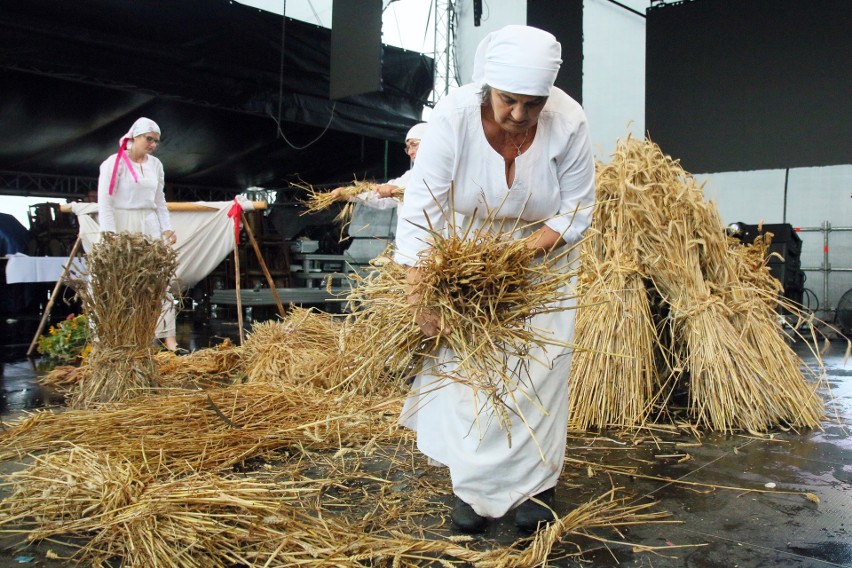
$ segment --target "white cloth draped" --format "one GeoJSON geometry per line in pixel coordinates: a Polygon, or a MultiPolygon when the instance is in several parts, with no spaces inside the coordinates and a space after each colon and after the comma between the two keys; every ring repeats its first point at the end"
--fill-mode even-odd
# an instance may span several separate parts
{"type": "MultiPolygon", "coordinates": [[[[170,210],[171,223],[177,237],[176,249],[178,254],[178,265],[176,275],[176,283],[182,291],[189,289],[210,273],[233,251],[235,243],[234,220],[227,216],[235,201],[225,202],[194,202],[194,205],[202,206],[209,209],[198,211],[170,210]]],[[[85,251],[89,252],[94,244],[99,241],[101,230],[97,219],[99,206],[95,203],[73,203],[69,206],[77,216],[79,225],[79,235],[85,251]]],[[[254,209],[252,202],[238,197],[241,207],[246,211],[254,209]]]]}

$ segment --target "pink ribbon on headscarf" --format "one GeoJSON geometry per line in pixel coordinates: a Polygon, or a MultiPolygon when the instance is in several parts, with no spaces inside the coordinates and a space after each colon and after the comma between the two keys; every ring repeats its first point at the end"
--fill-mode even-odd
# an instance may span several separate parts
{"type": "Polygon", "coordinates": [[[235,244],[239,244],[240,221],[243,211],[243,209],[235,197],[234,202],[227,214],[227,216],[233,219],[234,224],[235,240],[235,244]]]}
{"type": "Polygon", "coordinates": [[[121,140],[115,162],[109,186],[109,195],[112,195],[114,190],[119,162],[123,159],[124,160],[136,183],[138,183],[138,178],[127,154],[125,150],[125,146],[130,139],[126,137],[121,140]]]}

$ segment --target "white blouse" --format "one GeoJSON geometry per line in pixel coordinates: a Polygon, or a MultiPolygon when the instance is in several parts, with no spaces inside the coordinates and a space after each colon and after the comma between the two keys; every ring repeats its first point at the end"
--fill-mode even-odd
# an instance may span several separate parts
{"type": "Polygon", "coordinates": [[[147,210],[155,213],[161,232],[172,229],[170,218],[164,193],[164,171],[162,162],[150,153],[142,164],[131,163],[136,173],[137,181],[128,169],[127,163],[123,160],[119,163],[115,186],[110,197],[109,186],[117,154],[113,154],[101,164],[98,186],[98,219],[101,231],[119,232],[128,229],[116,226],[115,210],[147,210]]]}

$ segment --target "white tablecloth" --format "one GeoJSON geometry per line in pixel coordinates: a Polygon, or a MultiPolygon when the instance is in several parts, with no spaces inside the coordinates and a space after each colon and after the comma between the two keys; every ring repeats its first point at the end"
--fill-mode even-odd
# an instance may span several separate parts
{"type": "Polygon", "coordinates": [[[18,253],[7,257],[6,274],[6,280],[7,284],[30,282],[55,282],[60,278],[69,257],[32,257],[18,253]]]}

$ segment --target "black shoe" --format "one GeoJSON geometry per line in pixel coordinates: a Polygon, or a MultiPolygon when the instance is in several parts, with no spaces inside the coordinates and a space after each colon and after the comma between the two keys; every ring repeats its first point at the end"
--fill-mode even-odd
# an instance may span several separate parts
{"type": "Polygon", "coordinates": [[[480,533],[484,531],[488,522],[487,518],[477,514],[470,505],[455,495],[451,516],[454,526],[459,530],[466,533],[480,533]]]}
{"type": "Polygon", "coordinates": [[[544,504],[529,499],[520,504],[516,509],[515,518],[515,523],[517,527],[523,530],[531,532],[535,531],[539,528],[555,520],[555,516],[552,510],[554,502],[554,488],[550,488],[534,496],[534,498],[544,504]]]}

